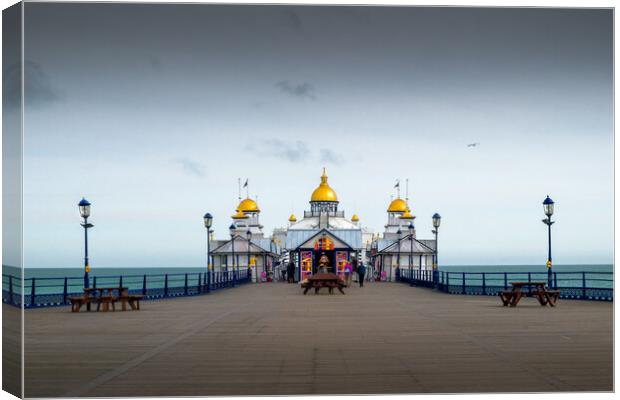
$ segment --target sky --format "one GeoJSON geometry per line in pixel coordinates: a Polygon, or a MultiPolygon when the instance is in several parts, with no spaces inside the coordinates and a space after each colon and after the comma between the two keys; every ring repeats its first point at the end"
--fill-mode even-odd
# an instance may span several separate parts
{"type": "Polygon", "coordinates": [[[440,262],[451,265],[506,264],[545,264],[547,253],[547,234],[541,202],[549,194],[556,203],[553,248],[554,264],[611,263],[613,256],[613,171],[612,10],[552,9],[207,5],[87,4],[25,3],[24,253],[26,267],[80,267],[84,253],[77,203],[84,195],[92,204],[93,229],[88,232],[92,267],[187,267],[204,265],[205,237],[202,214],[212,212],[216,237],[225,238],[237,203],[237,178],[249,179],[250,196],[257,196],[265,233],[286,225],[289,214],[302,215],[324,168],[347,216],[358,214],[363,227],[382,233],[396,179],[409,179],[409,196],[418,238],[431,238],[431,215],[441,213],[440,262]]]}

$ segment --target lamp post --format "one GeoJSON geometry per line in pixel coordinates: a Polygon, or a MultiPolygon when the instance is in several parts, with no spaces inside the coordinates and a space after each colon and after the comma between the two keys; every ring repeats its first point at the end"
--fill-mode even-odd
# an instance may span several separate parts
{"type": "Polygon", "coordinates": [[[397,232],[397,247],[398,251],[397,256],[396,277],[397,282],[398,281],[400,276],[400,268],[401,248],[401,244],[402,232],[400,228],[399,228],[397,232]]]}
{"type": "Polygon", "coordinates": [[[413,242],[414,226],[412,222],[409,223],[408,229],[410,246],[409,263],[410,276],[411,280],[410,281],[410,285],[413,286],[413,242]]]}
{"type": "Polygon", "coordinates": [[[551,217],[554,212],[554,202],[548,195],[543,202],[543,208],[545,215],[548,217],[541,221],[548,226],[548,259],[546,265],[548,269],[548,286],[551,287],[552,285],[552,263],[551,240],[551,225],[556,221],[551,221],[551,217]]]}
{"type": "Polygon", "coordinates": [[[213,218],[211,214],[207,212],[203,217],[205,227],[207,231],[207,242],[206,254],[207,268],[206,272],[207,276],[207,292],[210,292],[211,284],[211,276],[210,253],[210,235],[212,224],[213,218]]]}
{"type": "MultiPolygon", "coordinates": [[[[247,268],[249,276],[249,280],[251,280],[251,263],[250,259],[251,253],[251,236],[252,234],[249,228],[246,232],[246,236],[248,243],[247,256],[248,264],[247,268]]],[[[255,281],[258,282],[258,277],[257,275],[255,281]]]]}
{"type": "Polygon", "coordinates": [[[436,212],[432,217],[432,222],[435,229],[432,231],[435,236],[435,247],[434,262],[432,266],[433,270],[433,280],[435,287],[438,282],[438,231],[440,226],[441,220],[441,216],[436,212]]]}
{"type": "Polygon", "coordinates": [[[90,209],[91,203],[83,197],[82,200],[78,204],[80,215],[83,219],[83,223],[81,225],[84,229],[84,249],[85,253],[84,260],[84,267],[85,271],[84,276],[84,288],[89,288],[89,274],[90,270],[88,252],[88,234],[87,236],[88,229],[93,227],[95,225],[88,223],[87,219],[90,215],[90,209]]]}
{"type": "Polygon", "coordinates": [[[232,260],[233,283],[233,287],[235,285],[236,277],[235,264],[236,266],[235,257],[235,251],[234,246],[235,234],[236,226],[232,223],[229,228],[229,230],[231,238],[232,260]]]}

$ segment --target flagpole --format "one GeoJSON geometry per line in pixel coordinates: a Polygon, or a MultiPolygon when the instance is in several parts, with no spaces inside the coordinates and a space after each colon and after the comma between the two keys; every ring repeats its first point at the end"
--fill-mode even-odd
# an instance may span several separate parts
{"type": "Polygon", "coordinates": [[[407,203],[409,201],[408,194],[408,178],[406,178],[406,199],[407,203]]]}
{"type": "Polygon", "coordinates": [[[238,198],[240,202],[241,199],[241,186],[240,179],[242,178],[238,178],[238,198]]]}
{"type": "Polygon", "coordinates": [[[246,198],[249,198],[249,178],[246,178],[246,184],[245,182],[246,190],[246,198]]]}

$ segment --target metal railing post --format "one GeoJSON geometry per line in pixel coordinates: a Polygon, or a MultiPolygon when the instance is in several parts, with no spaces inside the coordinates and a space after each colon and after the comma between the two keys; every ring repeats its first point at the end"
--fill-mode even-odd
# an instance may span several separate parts
{"type": "Polygon", "coordinates": [[[582,272],[582,299],[586,299],[586,271],[582,272]]]}
{"type": "Polygon", "coordinates": [[[483,295],[486,295],[486,279],[485,275],[486,275],[483,271],[482,276],[482,291],[483,295]]]}
{"type": "Polygon", "coordinates": [[[554,289],[557,289],[558,288],[557,279],[557,272],[553,272],[554,282],[554,289]]]}
{"type": "Polygon", "coordinates": [[[119,288],[122,288],[123,286],[123,277],[124,276],[120,275],[119,282],[119,288]]]}
{"type": "Polygon", "coordinates": [[[35,303],[36,289],[35,279],[33,276],[32,280],[31,289],[31,301],[30,306],[33,307],[34,307],[35,303]]]}
{"type": "Polygon", "coordinates": [[[463,272],[462,275],[462,294],[466,294],[466,279],[465,272],[463,272]]]}
{"type": "Polygon", "coordinates": [[[96,289],[97,285],[97,278],[95,275],[93,278],[93,288],[96,289]]]}
{"type": "Polygon", "coordinates": [[[68,289],[68,278],[66,277],[64,278],[63,293],[63,304],[65,304],[67,303],[68,289]]]}
{"type": "Polygon", "coordinates": [[[164,297],[167,297],[168,295],[168,274],[165,274],[164,291],[164,297]]]}
{"type": "Polygon", "coordinates": [[[12,306],[13,304],[13,290],[12,275],[9,275],[9,302],[12,306]]]}
{"type": "Polygon", "coordinates": [[[184,290],[184,295],[187,296],[188,294],[188,275],[189,274],[185,273],[184,290]]]}
{"type": "Polygon", "coordinates": [[[143,277],[143,281],[142,294],[144,296],[146,296],[147,286],[147,278],[146,273],[143,277]]]}
{"type": "Polygon", "coordinates": [[[450,272],[446,272],[446,292],[449,293],[449,278],[450,272]]]}
{"type": "Polygon", "coordinates": [[[504,290],[507,290],[508,286],[507,272],[504,272],[504,290]]]}

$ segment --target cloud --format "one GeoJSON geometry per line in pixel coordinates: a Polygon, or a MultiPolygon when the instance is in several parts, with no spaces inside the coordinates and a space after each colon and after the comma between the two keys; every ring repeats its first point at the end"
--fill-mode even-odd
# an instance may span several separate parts
{"type": "Polygon", "coordinates": [[[321,150],[320,148],[320,161],[326,163],[337,165],[344,163],[344,158],[342,155],[335,152],[329,149],[322,148],[321,150]]]}
{"type": "Polygon", "coordinates": [[[263,142],[256,151],[260,154],[277,158],[292,162],[303,161],[308,158],[310,151],[305,143],[301,141],[291,142],[284,142],[278,139],[270,139],[263,142]]]}
{"type": "Polygon", "coordinates": [[[305,82],[298,84],[292,84],[288,81],[279,81],[275,86],[279,88],[282,92],[297,98],[304,99],[308,99],[315,100],[314,88],[310,83],[305,82]]]}
{"type": "Polygon", "coordinates": [[[183,169],[186,174],[191,176],[204,177],[205,175],[205,170],[206,170],[205,166],[198,162],[185,157],[181,157],[173,160],[173,163],[180,165],[183,169]]]}
{"type": "MultiPolygon", "coordinates": [[[[52,84],[50,78],[42,66],[34,61],[26,60],[24,64],[24,98],[26,106],[36,108],[43,108],[59,101],[63,98],[63,94],[56,88],[52,84]]],[[[4,88],[3,99],[5,105],[10,108],[19,108],[21,105],[21,73],[20,64],[15,63],[9,66],[3,71],[3,84],[4,88]]]]}

